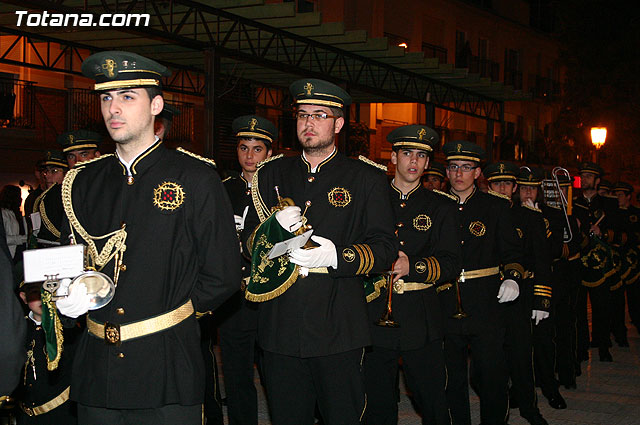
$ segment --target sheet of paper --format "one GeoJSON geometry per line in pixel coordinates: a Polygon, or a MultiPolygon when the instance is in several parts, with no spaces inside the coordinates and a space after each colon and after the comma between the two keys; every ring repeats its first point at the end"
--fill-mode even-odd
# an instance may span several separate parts
{"type": "Polygon", "coordinates": [[[29,215],[32,223],[32,227],[35,234],[38,232],[41,226],[41,216],[39,212],[36,212],[29,215]]]}
{"type": "Polygon", "coordinates": [[[24,251],[23,255],[24,263],[24,278],[26,283],[44,281],[48,275],[58,275],[58,279],[67,278],[73,278],[84,272],[84,245],[78,244],[58,247],[46,248],[24,251]]]}
{"type": "Polygon", "coordinates": [[[302,234],[289,239],[285,241],[276,243],[270,251],[269,254],[268,259],[272,259],[288,253],[296,249],[303,247],[309,239],[313,233],[313,229],[312,229],[302,234]]]}

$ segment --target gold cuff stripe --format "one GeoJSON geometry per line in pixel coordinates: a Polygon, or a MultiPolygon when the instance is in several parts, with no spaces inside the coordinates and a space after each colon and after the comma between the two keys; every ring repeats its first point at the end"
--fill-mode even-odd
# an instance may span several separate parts
{"type": "Polygon", "coordinates": [[[550,290],[553,288],[549,286],[536,284],[535,286],[534,284],[534,288],[541,289],[546,289],[550,290]]]}
{"type": "Polygon", "coordinates": [[[359,256],[360,261],[359,266],[356,272],[357,275],[361,274],[363,269],[364,269],[366,258],[365,260],[365,255],[360,245],[358,244],[352,244],[353,247],[357,252],[359,256]]]}
{"type": "Polygon", "coordinates": [[[39,406],[34,407],[30,408],[21,403],[21,407],[24,412],[29,416],[35,416],[43,414],[48,412],[58,407],[63,404],[69,399],[70,387],[67,387],[63,392],[53,399],[39,406]]]}
{"type": "MultiPolygon", "coordinates": [[[[123,325],[120,326],[120,340],[122,342],[160,332],[175,326],[194,314],[194,308],[190,299],[186,303],[175,309],[155,317],[123,325]]],[[[105,328],[104,324],[94,321],[87,315],[87,330],[93,335],[101,339],[105,338],[104,332],[105,328]]]]}
{"type": "Polygon", "coordinates": [[[85,144],[79,145],[74,145],[64,148],[63,151],[65,153],[70,151],[82,149],[87,148],[97,148],[97,144],[95,143],[89,143],[85,144]]]}
{"type": "Polygon", "coordinates": [[[365,249],[368,254],[369,262],[368,266],[364,273],[367,274],[372,270],[374,266],[375,260],[373,253],[369,245],[367,244],[363,244],[364,249],[365,249]]]}
{"type": "Polygon", "coordinates": [[[534,292],[534,296],[538,296],[546,298],[552,298],[552,295],[550,294],[544,293],[540,293],[534,292]]]}

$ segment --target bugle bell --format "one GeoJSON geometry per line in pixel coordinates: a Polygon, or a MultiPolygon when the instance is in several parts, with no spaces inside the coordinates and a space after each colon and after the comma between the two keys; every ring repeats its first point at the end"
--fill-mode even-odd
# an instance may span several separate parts
{"type": "Polygon", "coordinates": [[[374,322],[377,326],[386,327],[390,327],[394,328],[401,327],[399,323],[395,321],[392,315],[392,304],[393,282],[393,276],[394,276],[392,271],[386,272],[387,302],[385,308],[382,315],[378,321],[374,322]]]}
{"type": "Polygon", "coordinates": [[[461,299],[461,293],[459,283],[465,281],[464,274],[464,269],[462,269],[460,276],[456,279],[454,284],[456,289],[456,312],[452,316],[452,318],[460,320],[461,319],[469,317],[469,316],[464,310],[462,306],[461,299]]]}

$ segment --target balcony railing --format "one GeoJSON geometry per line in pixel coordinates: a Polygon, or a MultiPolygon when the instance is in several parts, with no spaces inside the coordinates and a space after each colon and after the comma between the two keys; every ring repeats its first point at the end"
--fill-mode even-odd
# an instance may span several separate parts
{"type": "Polygon", "coordinates": [[[26,128],[30,129],[35,127],[35,123],[34,82],[14,79],[0,79],[0,128],[26,128]]]}
{"type": "Polygon", "coordinates": [[[424,42],[422,44],[422,50],[424,53],[426,58],[437,58],[439,61],[439,63],[446,64],[447,62],[447,49],[443,47],[424,42]]]}
{"type": "Polygon", "coordinates": [[[471,56],[469,62],[469,73],[480,74],[481,77],[486,78],[491,78],[492,81],[499,81],[500,73],[500,64],[496,62],[486,58],[482,58],[475,56],[471,56]]]}
{"type": "Polygon", "coordinates": [[[517,90],[521,90],[523,81],[522,80],[522,72],[517,70],[509,69],[505,68],[504,75],[504,81],[505,85],[509,85],[513,86],[517,90]]]}

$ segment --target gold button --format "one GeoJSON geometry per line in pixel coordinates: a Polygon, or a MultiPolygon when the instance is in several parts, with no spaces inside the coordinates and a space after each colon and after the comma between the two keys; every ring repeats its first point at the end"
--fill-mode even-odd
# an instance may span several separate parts
{"type": "Polygon", "coordinates": [[[462,240],[461,243],[461,245],[464,245],[464,240],[462,240]]]}
{"type": "Polygon", "coordinates": [[[123,308],[118,308],[116,311],[117,314],[120,315],[124,315],[125,311],[123,308]]]}
{"type": "Polygon", "coordinates": [[[132,185],[134,182],[134,177],[132,176],[127,176],[127,183],[128,185],[132,185]]]}
{"type": "Polygon", "coordinates": [[[461,205],[459,208],[459,211],[462,211],[463,209],[463,208],[461,205]]]}
{"type": "Polygon", "coordinates": [[[250,195],[251,193],[250,189],[249,191],[248,189],[245,193],[247,194],[245,195],[250,195]]]}
{"type": "Polygon", "coordinates": [[[313,176],[309,176],[311,177],[307,177],[309,178],[307,179],[309,183],[312,183],[315,179],[315,177],[313,176]]]}
{"type": "Polygon", "coordinates": [[[120,271],[126,271],[127,267],[125,264],[121,264],[119,268],[120,268],[120,271]]]}
{"type": "Polygon", "coordinates": [[[405,225],[401,222],[396,225],[398,228],[401,228],[405,225]]]}
{"type": "Polygon", "coordinates": [[[401,241],[399,242],[401,246],[404,246],[405,245],[405,241],[401,241]]]}
{"type": "Polygon", "coordinates": [[[120,352],[117,356],[122,359],[123,358],[125,357],[124,353],[120,352]]]}
{"type": "Polygon", "coordinates": [[[406,207],[406,203],[402,202],[400,205],[401,209],[402,208],[406,207]]]}
{"type": "Polygon", "coordinates": [[[242,266],[241,270],[244,271],[246,270],[246,267],[244,266],[242,266]]]}

